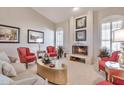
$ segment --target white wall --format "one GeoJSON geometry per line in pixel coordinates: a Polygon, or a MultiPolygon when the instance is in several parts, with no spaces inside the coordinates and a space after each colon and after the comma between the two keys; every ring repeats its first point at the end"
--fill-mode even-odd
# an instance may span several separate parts
{"type": "Polygon", "coordinates": [[[20,35],[20,43],[15,44],[13,43],[0,43],[0,50],[4,50],[8,55],[14,56],[18,56],[17,53],[17,48],[20,47],[26,47],[24,46],[30,47],[33,52],[36,52],[38,49],[38,44],[28,44],[27,41],[27,29],[39,30],[44,32],[44,38],[45,36],[44,41],[45,39],[44,44],[41,44],[42,49],[46,49],[46,46],[51,45],[55,44],[54,43],[54,38],[55,24],[51,22],[51,21],[47,19],[43,16],[42,16],[30,8],[0,8],[0,24],[8,25],[12,26],[19,27],[21,28],[20,35]]]}

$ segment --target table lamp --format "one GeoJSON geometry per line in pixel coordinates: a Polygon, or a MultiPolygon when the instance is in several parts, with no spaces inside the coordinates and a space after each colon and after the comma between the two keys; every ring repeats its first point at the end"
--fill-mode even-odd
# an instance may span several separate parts
{"type": "Polygon", "coordinates": [[[38,38],[37,40],[36,38],[36,43],[37,41],[39,48],[39,52],[40,50],[40,43],[44,42],[43,41],[43,39],[42,38],[38,38]]]}
{"type": "Polygon", "coordinates": [[[124,29],[122,29],[114,31],[113,37],[113,41],[116,42],[122,42],[121,45],[121,53],[119,54],[119,58],[120,66],[123,67],[124,67],[124,29]]]}

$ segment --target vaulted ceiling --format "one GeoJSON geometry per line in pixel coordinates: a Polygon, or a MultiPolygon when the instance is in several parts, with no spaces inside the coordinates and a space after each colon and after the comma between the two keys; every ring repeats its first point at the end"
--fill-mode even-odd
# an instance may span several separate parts
{"type": "Polygon", "coordinates": [[[73,7],[35,7],[31,8],[33,9],[40,14],[44,16],[50,20],[55,23],[58,23],[64,21],[73,16],[77,16],[82,14],[85,13],[90,10],[97,11],[104,9],[103,7],[80,7],[78,11],[72,11],[73,7]]]}

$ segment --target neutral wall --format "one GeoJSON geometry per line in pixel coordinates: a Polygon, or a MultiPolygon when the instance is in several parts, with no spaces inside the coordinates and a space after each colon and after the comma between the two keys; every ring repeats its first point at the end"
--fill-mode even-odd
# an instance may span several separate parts
{"type": "Polygon", "coordinates": [[[112,7],[114,8],[106,8],[102,10],[95,12],[94,13],[94,19],[93,17],[94,21],[93,25],[94,29],[94,43],[93,41],[94,45],[94,62],[98,61],[96,60],[97,58],[98,52],[100,48],[101,44],[101,23],[105,18],[110,17],[116,15],[124,16],[124,8],[120,8],[122,7],[118,8],[120,7],[116,8],[112,7]]]}
{"type": "Polygon", "coordinates": [[[21,28],[20,35],[20,42],[19,44],[9,43],[10,44],[6,43],[0,43],[0,50],[4,50],[8,55],[14,56],[18,56],[17,53],[17,48],[20,47],[26,47],[24,46],[30,47],[33,52],[36,52],[38,49],[38,44],[28,44],[27,41],[27,29],[39,30],[44,32],[44,38],[45,36],[44,41],[45,39],[44,44],[41,44],[41,48],[44,49],[46,49],[46,46],[51,45],[55,44],[54,43],[54,38],[55,24],[53,23],[49,20],[43,16],[42,16],[33,10],[34,9],[28,8],[0,8],[0,24],[8,25],[12,26],[19,27],[21,28]]]}

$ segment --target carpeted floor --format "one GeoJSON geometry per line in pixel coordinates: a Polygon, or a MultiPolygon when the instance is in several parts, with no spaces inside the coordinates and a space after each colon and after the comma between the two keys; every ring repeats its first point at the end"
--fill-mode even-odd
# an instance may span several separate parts
{"type": "MultiPolygon", "coordinates": [[[[100,72],[97,70],[97,66],[96,64],[92,65],[82,63],[70,61],[64,58],[60,60],[58,60],[67,65],[67,67],[68,79],[67,84],[72,85],[95,85],[96,83],[105,79],[105,75],[104,72],[100,72]]],[[[37,68],[36,65],[32,64],[29,69],[33,72],[36,73],[37,68]]]]}

